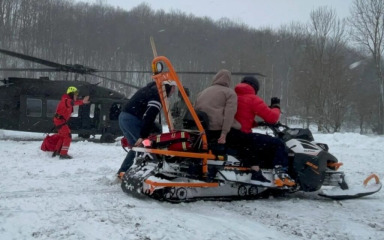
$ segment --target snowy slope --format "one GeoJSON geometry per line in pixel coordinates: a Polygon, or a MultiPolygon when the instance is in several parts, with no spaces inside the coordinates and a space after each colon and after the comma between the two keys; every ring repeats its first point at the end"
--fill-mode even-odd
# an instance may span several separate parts
{"type": "MultiPolygon", "coordinates": [[[[315,193],[298,193],[282,198],[247,201],[220,202],[200,201],[192,203],[173,204],[146,199],[142,200],[134,198],[123,193],[115,178],[115,174],[126,154],[118,144],[102,144],[85,141],[73,142],[69,153],[76,157],[71,160],[60,160],[39,149],[43,134],[29,134],[0,130],[0,239],[141,239],[145,240],[166,239],[292,239],[336,239],[341,240],[384,239],[384,191],[361,199],[338,201],[321,198],[315,193]]],[[[331,152],[344,164],[343,168],[352,183],[359,184],[372,172],[377,172],[380,178],[384,179],[384,137],[364,136],[352,133],[338,134],[331,135],[314,134],[316,141],[328,143],[331,152]]]]}

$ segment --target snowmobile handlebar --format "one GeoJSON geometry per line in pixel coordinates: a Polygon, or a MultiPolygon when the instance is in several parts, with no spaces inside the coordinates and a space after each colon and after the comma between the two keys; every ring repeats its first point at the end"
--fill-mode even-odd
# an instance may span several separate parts
{"type": "Polygon", "coordinates": [[[267,127],[272,130],[275,136],[281,137],[282,132],[283,131],[279,128],[290,129],[287,125],[281,124],[283,123],[278,122],[274,124],[268,123],[264,121],[258,121],[257,124],[257,126],[267,127]]]}
{"type": "Polygon", "coordinates": [[[289,129],[289,127],[285,125],[280,122],[278,122],[274,124],[268,123],[264,121],[258,121],[257,124],[257,126],[265,126],[271,128],[277,128],[282,127],[286,129],[289,129]]]}

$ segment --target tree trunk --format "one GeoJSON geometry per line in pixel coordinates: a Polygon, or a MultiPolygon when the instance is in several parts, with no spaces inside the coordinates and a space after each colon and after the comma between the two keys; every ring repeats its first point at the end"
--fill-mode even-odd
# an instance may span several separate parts
{"type": "Polygon", "coordinates": [[[384,134],[384,79],[381,78],[379,81],[380,81],[379,86],[380,84],[380,94],[379,111],[378,135],[379,134],[381,135],[384,134]]]}

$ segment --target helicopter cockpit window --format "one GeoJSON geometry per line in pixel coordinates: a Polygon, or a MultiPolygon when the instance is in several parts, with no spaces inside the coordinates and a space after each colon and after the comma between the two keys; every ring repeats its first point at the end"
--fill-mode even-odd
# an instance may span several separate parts
{"type": "Polygon", "coordinates": [[[79,115],[79,105],[75,105],[74,107],[73,105],[73,111],[71,115],[71,117],[78,117],[79,115]]]}
{"type": "Polygon", "coordinates": [[[41,117],[42,115],[42,100],[40,99],[27,98],[27,100],[26,115],[29,117],[41,117]]]}
{"type": "Polygon", "coordinates": [[[46,117],[53,117],[56,111],[57,105],[59,104],[59,100],[47,100],[47,106],[46,117]]]}

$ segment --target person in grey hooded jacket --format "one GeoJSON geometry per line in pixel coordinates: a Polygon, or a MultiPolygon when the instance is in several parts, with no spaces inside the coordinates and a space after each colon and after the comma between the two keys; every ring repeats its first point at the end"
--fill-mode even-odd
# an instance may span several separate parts
{"type": "Polygon", "coordinates": [[[226,137],[231,128],[232,127],[239,129],[241,128],[240,124],[234,119],[237,109],[237,96],[234,90],[230,88],[231,80],[231,72],[225,69],[221,69],[213,78],[212,85],[198,94],[195,104],[195,109],[207,113],[209,120],[209,128],[207,132],[208,141],[217,140],[217,143],[222,144],[226,144],[226,137]]]}

